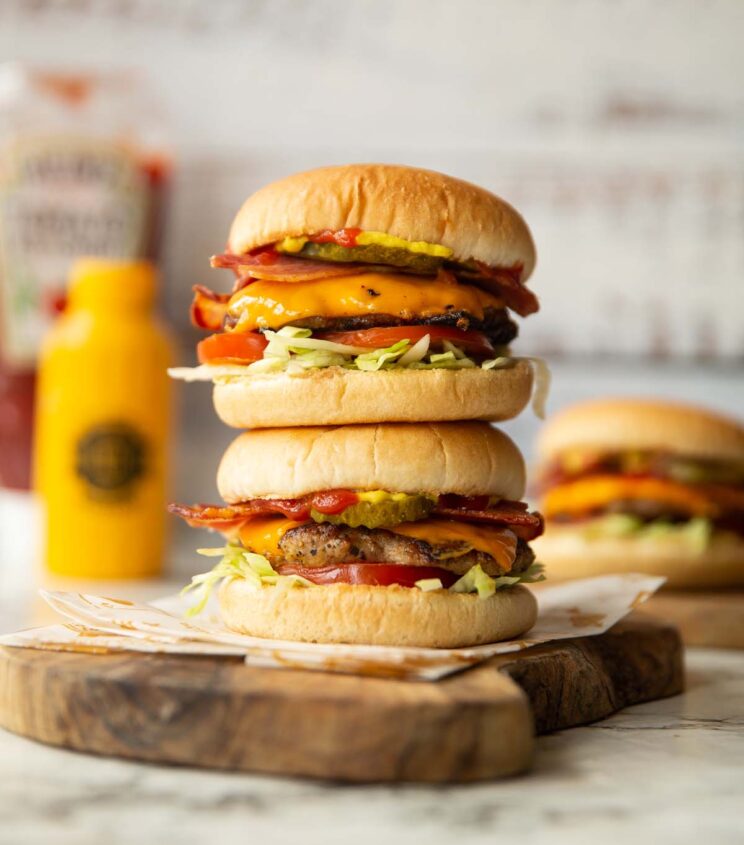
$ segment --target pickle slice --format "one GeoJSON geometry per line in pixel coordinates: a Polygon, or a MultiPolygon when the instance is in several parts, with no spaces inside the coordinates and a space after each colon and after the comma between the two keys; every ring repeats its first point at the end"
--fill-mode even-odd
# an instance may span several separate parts
{"type": "Polygon", "coordinates": [[[310,515],[315,522],[347,525],[351,527],[365,527],[369,528],[392,527],[401,523],[417,521],[428,517],[435,504],[435,499],[426,496],[400,493],[385,493],[380,490],[373,493],[361,493],[359,502],[348,507],[338,514],[324,514],[312,509],[310,515]]]}
{"type": "Polygon", "coordinates": [[[429,275],[437,272],[444,262],[443,258],[416,253],[400,248],[388,247],[378,244],[360,245],[352,247],[344,247],[331,243],[319,244],[307,242],[297,254],[300,257],[314,258],[334,262],[360,262],[375,265],[381,265],[398,267],[419,274],[429,275]]]}

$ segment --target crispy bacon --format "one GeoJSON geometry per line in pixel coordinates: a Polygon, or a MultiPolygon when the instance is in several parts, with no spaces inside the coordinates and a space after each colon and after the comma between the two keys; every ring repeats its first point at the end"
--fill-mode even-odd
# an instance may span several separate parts
{"type": "Polygon", "coordinates": [[[248,275],[255,279],[285,282],[302,282],[366,272],[368,267],[363,264],[328,262],[313,259],[299,258],[269,250],[237,256],[232,254],[215,255],[211,259],[211,266],[216,268],[231,269],[239,275],[248,275]]]}
{"type": "Polygon", "coordinates": [[[336,514],[358,502],[358,495],[352,491],[342,489],[317,492],[303,497],[291,499],[257,499],[228,506],[219,506],[200,504],[190,506],[171,503],[168,507],[169,512],[182,518],[192,527],[204,527],[219,531],[226,531],[234,529],[253,518],[275,514],[280,514],[290,519],[301,521],[310,519],[310,511],[314,509],[325,514],[336,514]]]}
{"type": "Polygon", "coordinates": [[[193,325],[216,332],[222,330],[225,318],[227,314],[227,308],[230,298],[230,294],[218,294],[201,285],[193,286],[194,298],[191,305],[190,316],[193,325]]]}
{"type": "Polygon", "coordinates": [[[494,505],[488,506],[488,497],[465,497],[445,495],[440,497],[434,511],[436,515],[464,521],[508,526],[517,536],[526,541],[531,541],[543,533],[544,523],[542,515],[537,512],[528,512],[526,503],[507,500],[502,500],[494,505]]]}
{"type": "Polygon", "coordinates": [[[525,317],[539,310],[539,303],[536,295],[521,283],[522,266],[518,265],[513,268],[492,268],[482,262],[474,261],[478,271],[457,271],[458,277],[476,284],[480,282],[491,291],[502,298],[507,306],[520,316],[525,317]]]}
{"type": "MultiPolygon", "coordinates": [[[[229,506],[219,506],[199,504],[191,506],[176,504],[169,505],[168,510],[184,519],[191,527],[204,527],[219,531],[229,531],[256,517],[278,514],[297,521],[309,520],[311,508],[326,514],[337,514],[358,501],[357,493],[347,490],[331,490],[318,492],[297,499],[257,499],[229,506]]],[[[440,497],[434,511],[435,515],[457,520],[507,526],[521,539],[529,542],[543,532],[543,518],[538,512],[528,512],[526,503],[503,500],[494,505],[488,506],[488,497],[466,497],[446,495],[440,497]]]]}

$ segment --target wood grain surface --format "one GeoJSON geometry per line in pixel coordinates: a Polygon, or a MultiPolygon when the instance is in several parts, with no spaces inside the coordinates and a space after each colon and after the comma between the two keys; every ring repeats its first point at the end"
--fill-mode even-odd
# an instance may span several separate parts
{"type": "Polygon", "coordinates": [[[666,620],[678,627],[683,640],[689,646],[744,649],[744,590],[733,589],[724,591],[662,591],[653,596],[644,607],[644,612],[666,620]]]}
{"type": "Polygon", "coordinates": [[[93,753],[158,762],[362,782],[386,781],[469,782],[515,774],[529,768],[535,735],[600,719],[628,705],[678,693],[683,687],[682,645],[675,628],[635,614],[603,635],[563,641],[500,657],[439,682],[416,682],[283,669],[265,669],[246,666],[238,659],[116,653],[97,655],[10,648],[0,649],[0,726],[42,742],[93,753]]]}

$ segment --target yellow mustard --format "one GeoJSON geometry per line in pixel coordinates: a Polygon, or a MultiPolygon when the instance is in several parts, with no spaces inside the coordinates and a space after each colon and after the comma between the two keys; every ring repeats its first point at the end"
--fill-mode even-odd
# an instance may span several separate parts
{"type": "MultiPolygon", "coordinates": [[[[433,244],[423,241],[412,242],[386,233],[373,231],[361,231],[355,238],[356,244],[361,246],[372,245],[377,245],[395,249],[407,250],[412,253],[428,255],[434,257],[449,258],[454,254],[452,249],[440,244],[433,244]]],[[[297,237],[286,237],[276,244],[277,251],[290,254],[299,253],[310,239],[302,235],[297,237]]]]}
{"type": "Polygon", "coordinates": [[[149,263],[82,259],[72,269],[67,310],[53,326],[42,347],[38,379],[35,476],[46,519],[45,557],[48,568],[58,574],[89,578],[132,578],[154,576],[161,572],[164,546],[166,457],[170,420],[170,392],[166,371],[171,358],[169,339],[153,314],[156,285],[155,272],[149,263]]]}

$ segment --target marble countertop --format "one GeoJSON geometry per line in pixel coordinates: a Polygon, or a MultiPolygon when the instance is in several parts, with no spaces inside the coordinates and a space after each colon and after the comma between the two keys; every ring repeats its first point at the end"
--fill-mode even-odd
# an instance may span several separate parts
{"type": "Polygon", "coordinates": [[[688,691],[681,696],[633,707],[603,722],[539,738],[534,770],[526,776],[499,782],[458,787],[352,786],[159,766],[89,756],[48,747],[0,731],[0,844],[5,845],[71,845],[139,843],[259,842],[263,845],[300,841],[305,845],[423,842],[493,843],[499,835],[518,835],[519,845],[577,843],[696,843],[703,841],[724,845],[744,842],[744,788],[741,775],[744,759],[744,653],[695,650],[688,654],[688,691]]]}

